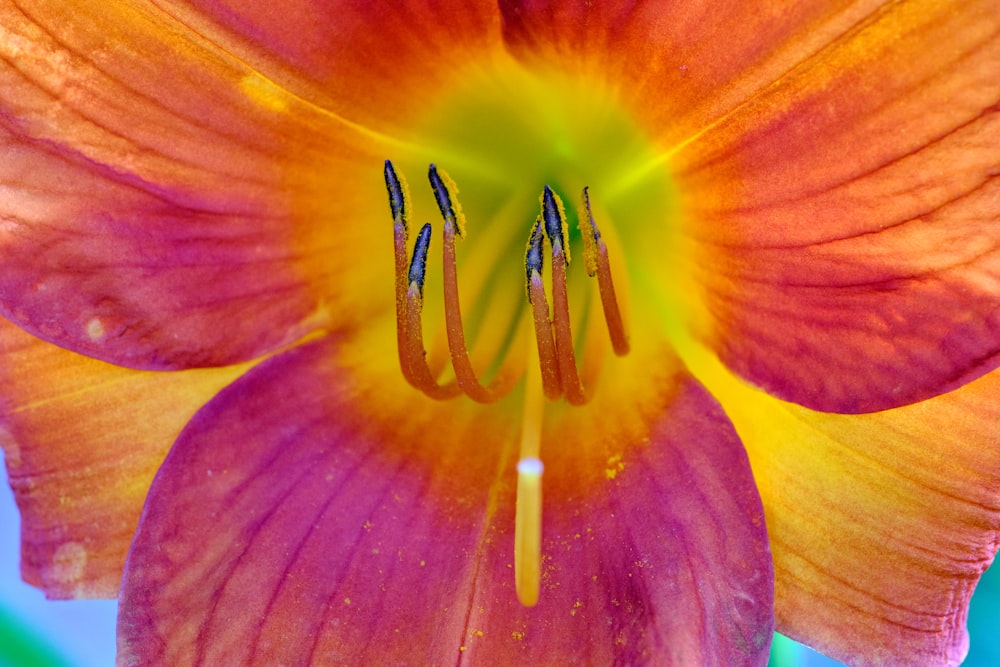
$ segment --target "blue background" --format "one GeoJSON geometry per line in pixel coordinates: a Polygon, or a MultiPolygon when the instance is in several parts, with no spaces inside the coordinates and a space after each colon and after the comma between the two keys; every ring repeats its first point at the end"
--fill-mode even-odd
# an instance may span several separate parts
{"type": "MultiPolygon", "coordinates": [[[[41,592],[21,582],[19,575],[19,518],[7,480],[6,467],[0,463],[0,667],[108,667],[114,664],[116,603],[112,601],[84,601],[58,602],[46,601],[41,592]]],[[[1000,569],[994,567],[983,579],[973,599],[969,626],[973,642],[965,665],[969,667],[993,667],[1000,664],[1000,569]]],[[[770,667],[831,667],[839,664],[777,634],[773,647],[770,667]]]]}

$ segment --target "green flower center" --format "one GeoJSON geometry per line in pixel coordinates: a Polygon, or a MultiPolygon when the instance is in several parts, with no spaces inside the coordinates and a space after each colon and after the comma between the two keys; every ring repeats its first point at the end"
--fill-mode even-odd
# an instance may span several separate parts
{"type": "MultiPolygon", "coordinates": [[[[677,199],[664,163],[664,153],[622,105],[610,85],[557,73],[531,71],[509,61],[501,65],[472,67],[456,78],[459,83],[415,124],[416,148],[405,156],[389,156],[410,179],[414,232],[426,219],[434,228],[426,290],[425,321],[429,343],[441,335],[445,317],[439,296],[443,289],[437,258],[442,221],[434,195],[424,175],[432,162],[453,178],[467,225],[465,238],[459,243],[456,257],[467,340],[483,375],[496,374],[515,339],[519,324],[531,316],[525,297],[524,248],[540,210],[540,195],[546,185],[566,202],[566,251],[572,260],[566,272],[577,351],[587,347],[590,315],[601,317],[596,284],[588,278],[584,265],[584,242],[578,213],[582,190],[588,187],[593,215],[608,246],[623,308],[628,311],[631,333],[641,335],[636,326],[651,310],[672,310],[668,304],[672,256],[671,239],[677,238],[677,199]]],[[[436,353],[433,343],[428,351],[433,358],[436,353]]]]}

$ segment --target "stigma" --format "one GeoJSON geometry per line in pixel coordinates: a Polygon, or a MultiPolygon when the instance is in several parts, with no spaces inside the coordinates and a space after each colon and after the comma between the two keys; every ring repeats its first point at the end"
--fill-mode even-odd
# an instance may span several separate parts
{"type": "MultiPolygon", "coordinates": [[[[495,403],[523,383],[524,391],[514,531],[514,567],[517,597],[524,606],[533,606],[539,598],[542,552],[542,484],[541,437],[545,402],[563,400],[574,406],[586,404],[593,396],[598,364],[578,364],[571,321],[567,270],[570,264],[569,231],[563,201],[549,185],[543,185],[534,222],[525,230],[527,242],[523,258],[526,303],[534,329],[534,344],[524,355],[508,352],[491,382],[485,384],[471,362],[459,296],[456,241],[466,236],[466,222],[454,181],[432,163],[428,171],[429,184],[442,220],[442,265],[445,336],[454,378],[442,381],[443,369],[432,369],[428,362],[423,333],[423,303],[433,227],[429,222],[421,226],[410,250],[409,233],[410,196],[406,181],[387,159],[384,172],[394,230],[395,296],[399,365],[404,378],[413,387],[434,400],[452,399],[464,395],[479,403],[495,403]],[[536,364],[539,371],[532,372],[528,366],[536,364]]],[[[596,280],[611,350],[619,356],[629,353],[629,342],[611,273],[608,250],[591,209],[589,189],[584,186],[577,214],[587,275],[596,280]]],[[[594,346],[588,345],[583,350],[592,355],[594,346]]]]}

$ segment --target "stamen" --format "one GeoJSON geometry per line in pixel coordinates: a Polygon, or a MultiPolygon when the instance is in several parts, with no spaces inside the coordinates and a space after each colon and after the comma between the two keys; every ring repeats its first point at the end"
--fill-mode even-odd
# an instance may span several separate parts
{"type": "Polygon", "coordinates": [[[444,385],[439,384],[427,365],[422,328],[422,307],[423,291],[431,233],[431,223],[425,223],[418,234],[408,274],[409,282],[406,295],[404,331],[406,335],[401,353],[404,375],[411,385],[422,391],[431,398],[442,399],[452,398],[461,393],[461,389],[455,381],[444,385]]]}
{"type": "MultiPolygon", "coordinates": [[[[600,337],[591,333],[602,326],[587,308],[584,381],[577,367],[568,302],[567,270],[570,260],[566,216],[562,200],[546,185],[541,198],[541,211],[531,230],[525,253],[526,290],[535,329],[535,346],[529,355],[539,366],[540,374],[529,373],[524,386],[524,405],[519,454],[514,539],[514,566],[517,597],[524,606],[535,606],[539,597],[542,557],[542,476],[544,468],[540,456],[545,401],[563,397],[574,406],[586,403],[603,358],[600,337]],[[552,308],[551,313],[543,279],[545,237],[552,250],[551,283],[552,308]]],[[[430,184],[443,219],[443,274],[445,330],[455,381],[440,385],[428,365],[423,339],[422,316],[423,294],[432,229],[430,223],[423,225],[415,241],[411,260],[406,259],[409,193],[405,182],[387,159],[385,166],[385,181],[394,222],[394,234],[397,341],[401,370],[409,383],[432,398],[447,399],[463,392],[477,402],[494,402],[509,392],[524,374],[525,360],[508,354],[491,385],[483,386],[472,366],[465,337],[457,278],[456,238],[465,236],[465,221],[454,182],[433,164],[429,168],[430,184]]],[[[629,345],[611,275],[607,249],[591,211],[588,189],[584,187],[579,215],[587,273],[598,280],[605,322],[616,355],[628,353],[629,345]]],[[[520,349],[520,336],[506,351],[520,349]]],[[[476,346],[479,350],[484,340],[481,334],[476,346]]]]}
{"type": "Polygon", "coordinates": [[[439,385],[427,364],[422,328],[422,309],[423,289],[431,230],[429,222],[422,228],[415,244],[412,261],[407,266],[406,257],[408,192],[405,182],[396,172],[390,161],[385,161],[385,180],[394,221],[394,236],[396,284],[397,342],[401,370],[409,383],[433,398],[449,398],[462,392],[479,402],[493,402],[507,394],[519,381],[524,369],[523,359],[508,358],[501,366],[494,381],[487,387],[480,382],[471,364],[466,344],[459,300],[455,251],[455,235],[464,236],[464,217],[455,196],[457,188],[452,180],[432,164],[429,171],[430,182],[444,221],[444,300],[448,346],[457,381],[446,385],[439,385]]]}
{"type": "Polygon", "coordinates": [[[442,179],[435,165],[430,165],[429,176],[444,222],[444,244],[443,259],[445,315],[449,349],[458,384],[469,397],[478,402],[485,403],[494,402],[508,393],[520,379],[524,369],[523,363],[515,362],[508,358],[491,384],[487,387],[481,383],[470,361],[464,332],[457,281],[457,267],[454,236],[463,234],[459,220],[462,216],[460,210],[455,208],[455,201],[451,194],[453,183],[446,173],[442,179]]]}
{"type": "Polygon", "coordinates": [[[518,479],[517,484],[514,541],[514,568],[516,593],[521,604],[528,607],[536,606],[539,597],[541,558],[542,504],[542,487],[541,480],[544,468],[541,459],[528,457],[520,460],[517,466],[518,479]]]}
{"type": "Polygon", "coordinates": [[[589,398],[584,389],[579,377],[573,345],[568,299],[566,269],[569,262],[568,254],[564,251],[565,225],[565,216],[560,198],[546,185],[542,199],[542,215],[545,221],[546,232],[552,247],[552,279],[553,321],[555,336],[555,345],[562,388],[567,401],[573,405],[584,405],[589,398]]]}
{"type": "Polygon", "coordinates": [[[528,299],[532,309],[537,351],[545,397],[551,400],[559,399],[563,395],[551,323],[549,319],[549,309],[542,280],[543,260],[543,243],[542,220],[538,218],[532,230],[526,250],[525,261],[528,299]]]}
{"type": "Polygon", "coordinates": [[[582,206],[579,212],[579,224],[585,247],[585,263],[589,276],[597,276],[602,305],[608,332],[615,355],[622,356],[626,355],[630,348],[613,283],[607,249],[592,213],[589,196],[589,189],[585,187],[582,194],[582,206]],[[585,216],[589,221],[590,230],[583,229],[585,216]]]}
{"type": "Polygon", "coordinates": [[[408,232],[408,188],[405,180],[398,176],[391,161],[385,160],[384,174],[394,225],[395,289],[397,332],[397,349],[401,371],[410,384],[415,384],[406,356],[408,319],[407,314],[407,292],[408,288],[406,251],[408,232]]]}

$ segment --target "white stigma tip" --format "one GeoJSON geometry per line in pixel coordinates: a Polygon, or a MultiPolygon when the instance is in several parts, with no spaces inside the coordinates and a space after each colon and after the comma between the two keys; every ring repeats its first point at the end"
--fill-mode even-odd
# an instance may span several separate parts
{"type": "Polygon", "coordinates": [[[517,465],[517,471],[520,475],[541,476],[544,470],[544,465],[540,459],[532,457],[528,457],[520,460],[517,465]]]}

